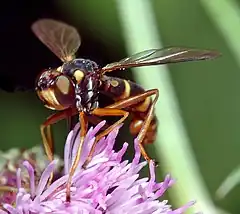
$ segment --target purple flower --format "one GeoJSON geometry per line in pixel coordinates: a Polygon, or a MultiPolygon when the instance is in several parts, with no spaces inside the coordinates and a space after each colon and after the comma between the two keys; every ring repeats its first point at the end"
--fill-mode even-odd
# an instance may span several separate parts
{"type": "MultiPolygon", "coordinates": [[[[22,166],[23,162],[27,160],[33,166],[34,170],[34,175],[35,183],[38,183],[42,173],[46,166],[47,162],[46,156],[43,150],[40,146],[37,146],[27,150],[22,150],[15,148],[8,150],[10,151],[0,152],[0,205],[7,203],[8,204],[13,204],[16,202],[17,192],[17,183],[18,181],[17,176],[17,172],[18,168],[22,166]]],[[[23,169],[21,173],[21,186],[27,189],[30,189],[29,182],[29,174],[28,170],[23,169]]],[[[60,160],[56,168],[56,172],[54,177],[59,176],[60,172],[59,171],[63,164],[60,160]]]]}
{"type": "MultiPolygon", "coordinates": [[[[30,162],[33,166],[34,167],[36,183],[38,178],[40,178],[41,174],[44,169],[46,165],[46,158],[44,154],[44,151],[40,148],[42,147],[33,147],[33,148],[26,150],[20,150],[16,148],[11,149],[8,151],[4,152],[0,152],[0,189],[3,189],[5,187],[6,191],[0,191],[0,204],[7,203],[13,204],[16,200],[16,189],[17,179],[16,174],[17,170],[22,164],[24,160],[26,160],[30,162]],[[10,187],[13,191],[7,191],[10,187]]],[[[28,183],[29,185],[29,176],[27,171],[25,170],[22,174],[21,185],[26,186],[24,187],[29,188],[28,183]]]]}
{"type": "Polygon", "coordinates": [[[167,189],[175,182],[168,174],[165,178],[163,182],[159,183],[155,181],[154,163],[150,163],[150,178],[139,178],[139,171],[148,163],[144,162],[140,162],[140,152],[136,139],[135,142],[135,155],[132,162],[121,160],[127,149],[128,144],[124,143],[122,149],[117,152],[113,150],[114,143],[120,127],[111,132],[107,137],[100,140],[97,146],[92,160],[86,169],[81,169],[84,162],[94,141],[96,133],[105,125],[105,120],[97,125],[94,129],[92,128],[88,131],[83,148],[80,163],[72,179],[71,192],[71,201],[66,203],[66,184],[70,167],[76,154],[77,147],[79,143],[79,124],[69,134],[66,142],[64,154],[64,171],[65,175],[56,180],[47,188],[48,179],[53,171],[57,163],[57,159],[50,163],[43,172],[37,185],[36,183],[33,166],[27,161],[23,162],[24,169],[27,169],[29,176],[29,190],[25,189],[22,185],[21,167],[17,171],[17,193],[15,205],[3,203],[3,209],[0,213],[24,214],[27,213],[51,213],[62,214],[66,213],[97,214],[126,214],[130,213],[139,214],[181,214],[194,203],[191,202],[182,207],[175,210],[171,210],[171,205],[168,205],[168,201],[160,201],[158,198],[162,196],[167,189]]]}

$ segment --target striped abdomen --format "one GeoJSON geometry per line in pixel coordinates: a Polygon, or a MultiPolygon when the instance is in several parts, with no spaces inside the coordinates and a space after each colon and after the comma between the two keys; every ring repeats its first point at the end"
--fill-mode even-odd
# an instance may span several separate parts
{"type": "MultiPolygon", "coordinates": [[[[139,85],[133,82],[126,80],[114,77],[109,77],[104,75],[102,79],[102,81],[101,92],[106,95],[110,97],[115,101],[118,101],[126,99],[132,96],[136,96],[146,91],[139,85]]],[[[125,110],[129,111],[132,116],[132,119],[130,125],[130,131],[132,135],[137,136],[141,129],[142,125],[146,118],[149,109],[152,103],[152,101],[151,97],[147,97],[142,101],[129,107],[125,108],[125,110]]],[[[152,143],[155,141],[157,126],[157,120],[155,116],[154,117],[148,129],[145,137],[143,141],[144,144],[152,143]]]]}

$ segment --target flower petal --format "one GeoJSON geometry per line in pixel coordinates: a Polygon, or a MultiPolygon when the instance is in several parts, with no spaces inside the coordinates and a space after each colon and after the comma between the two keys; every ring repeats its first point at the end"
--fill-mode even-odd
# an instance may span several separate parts
{"type": "Polygon", "coordinates": [[[34,176],[35,178],[34,174],[34,170],[32,166],[28,161],[24,161],[23,164],[23,165],[27,170],[29,174],[30,185],[31,195],[32,197],[36,196],[34,195],[35,193],[35,183],[34,176]]]}
{"type": "MultiPolygon", "coordinates": [[[[64,170],[65,174],[53,182],[50,186],[46,187],[48,180],[56,165],[57,161],[53,161],[47,166],[43,172],[36,189],[35,184],[34,168],[26,161],[22,163],[28,172],[30,183],[29,185],[31,194],[21,186],[21,182],[26,177],[21,177],[21,169],[19,168],[16,175],[18,191],[16,198],[15,207],[9,204],[4,204],[3,207],[11,214],[42,214],[46,213],[61,214],[75,213],[78,214],[157,214],[179,214],[184,212],[188,207],[193,205],[193,201],[176,210],[172,210],[171,205],[169,205],[167,200],[159,201],[158,198],[163,195],[168,188],[173,185],[174,181],[169,174],[166,176],[163,182],[159,183],[156,180],[154,163],[151,160],[149,165],[150,173],[150,178],[139,178],[139,172],[148,162],[140,162],[141,154],[137,138],[134,141],[135,154],[132,162],[127,160],[122,160],[129,144],[125,143],[118,152],[113,149],[120,126],[113,130],[110,134],[99,141],[94,152],[93,158],[86,169],[82,169],[82,165],[88,155],[91,148],[95,140],[95,136],[104,125],[106,121],[103,121],[94,128],[90,128],[86,136],[83,146],[79,164],[76,171],[73,176],[70,191],[71,201],[66,203],[66,185],[68,181],[70,167],[76,155],[77,148],[80,142],[79,131],[79,124],[69,133],[64,151],[64,170]]],[[[6,214],[3,210],[1,213],[6,214]]]]}
{"type": "Polygon", "coordinates": [[[41,194],[43,191],[47,183],[48,179],[49,179],[51,174],[54,170],[55,165],[57,164],[57,160],[53,160],[46,168],[42,174],[41,178],[40,179],[39,184],[36,190],[36,194],[37,196],[41,194]]]}

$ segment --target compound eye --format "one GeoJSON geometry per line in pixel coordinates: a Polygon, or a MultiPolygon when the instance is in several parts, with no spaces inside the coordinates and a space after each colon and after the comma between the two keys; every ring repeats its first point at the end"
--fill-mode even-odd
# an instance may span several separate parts
{"type": "Polygon", "coordinates": [[[50,71],[45,71],[41,76],[38,81],[38,85],[36,89],[39,97],[44,103],[46,107],[51,109],[58,110],[63,110],[70,107],[70,106],[74,105],[75,97],[75,87],[71,79],[67,76],[54,71],[48,72],[50,71]]]}

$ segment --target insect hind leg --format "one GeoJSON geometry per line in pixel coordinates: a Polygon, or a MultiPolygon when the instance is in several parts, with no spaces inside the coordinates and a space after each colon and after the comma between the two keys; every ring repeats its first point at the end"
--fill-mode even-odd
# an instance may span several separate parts
{"type": "Polygon", "coordinates": [[[148,97],[155,95],[155,97],[151,103],[150,104],[148,109],[147,114],[140,130],[137,135],[137,137],[139,144],[140,149],[143,156],[148,162],[151,160],[153,160],[147,153],[143,145],[144,140],[148,131],[152,121],[154,117],[154,108],[159,96],[159,92],[158,89],[154,89],[146,91],[134,96],[132,96],[123,100],[118,101],[113,104],[106,107],[108,109],[127,109],[135,106],[146,99],[148,97]]]}

